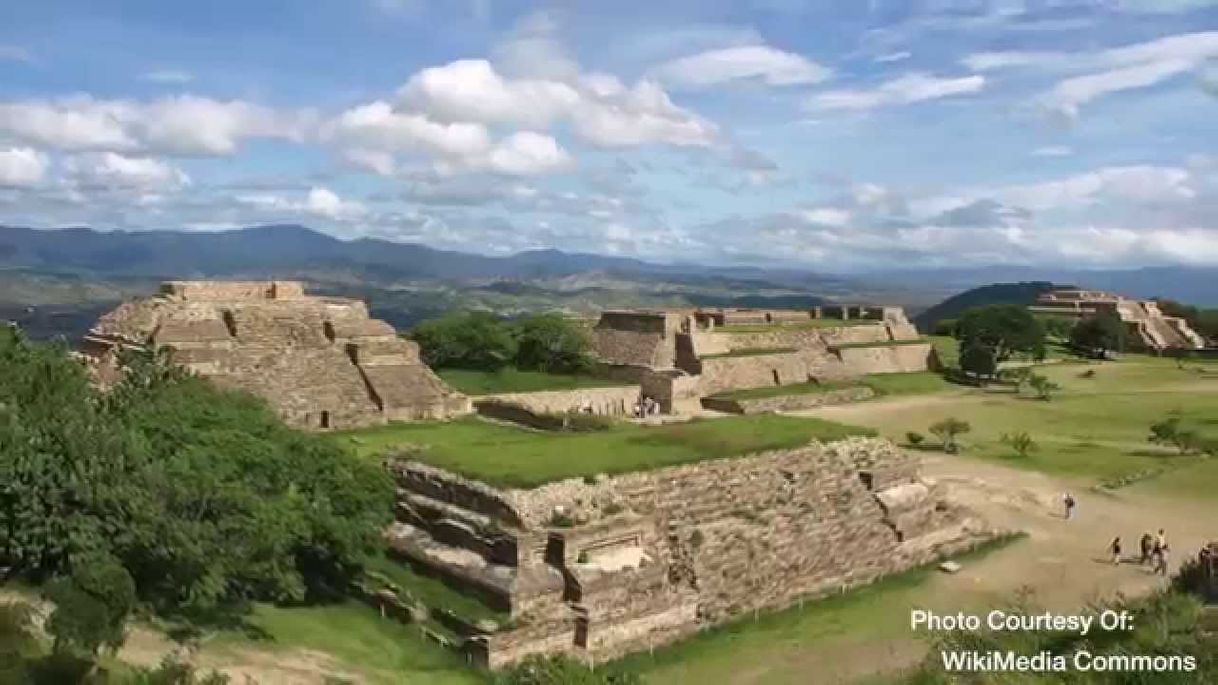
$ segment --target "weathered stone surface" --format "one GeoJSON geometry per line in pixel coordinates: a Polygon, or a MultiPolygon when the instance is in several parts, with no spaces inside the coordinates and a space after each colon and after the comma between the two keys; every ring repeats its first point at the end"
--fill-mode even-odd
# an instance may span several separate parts
{"type": "Polygon", "coordinates": [[[162,348],[170,351],[175,362],[221,385],[244,390],[265,398],[287,422],[301,428],[330,429],[369,425],[391,420],[442,418],[471,411],[468,399],[447,386],[420,361],[416,343],[399,338],[389,324],[370,318],[365,304],[353,299],[306,296],[300,283],[276,281],[268,282],[166,282],[160,295],[129,302],[100,318],[84,340],[83,351],[102,373],[114,365],[116,351],[123,348],[162,348]]]}
{"type": "Polygon", "coordinates": [[[855,402],[871,398],[876,394],[870,387],[859,386],[821,392],[784,395],[771,397],[738,399],[715,397],[702,398],[702,407],[728,413],[751,414],[804,410],[822,406],[855,402]]]}
{"type": "Polygon", "coordinates": [[[565,652],[582,659],[599,660],[665,643],[748,611],[783,607],[803,598],[829,593],[937,559],[988,538],[994,533],[968,512],[944,500],[937,486],[919,479],[917,461],[885,440],[853,437],[843,441],[619,475],[559,481],[528,490],[499,490],[413,462],[396,462],[392,467],[404,500],[410,502],[415,516],[397,548],[421,564],[453,575],[484,591],[492,587],[512,611],[512,627],[471,643],[470,648],[482,662],[495,668],[537,652],[565,652]],[[510,555],[492,553],[494,536],[509,540],[510,555]],[[419,515],[416,494],[426,496],[434,513],[419,515]],[[469,516],[455,515],[448,507],[470,507],[469,516]],[[463,521],[462,534],[452,534],[450,522],[463,521]]]}

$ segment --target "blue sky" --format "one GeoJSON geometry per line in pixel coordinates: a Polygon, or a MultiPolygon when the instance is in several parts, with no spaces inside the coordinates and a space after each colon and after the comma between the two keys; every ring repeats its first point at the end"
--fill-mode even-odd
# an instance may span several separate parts
{"type": "Polygon", "coordinates": [[[1218,263],[1218,2],[1211,0],[953,0],[842,2],[796,0],[555,2],[492,0],[213,0],[209,2],[11,0],[0,14],[0,224],[52,227],[205,230],[269,223],[301,223],[343,238],[376,237],[493,254],[545,247],[674,261],[798,265],[829,271],[994,264],[1106,266],[1218,263]]]}

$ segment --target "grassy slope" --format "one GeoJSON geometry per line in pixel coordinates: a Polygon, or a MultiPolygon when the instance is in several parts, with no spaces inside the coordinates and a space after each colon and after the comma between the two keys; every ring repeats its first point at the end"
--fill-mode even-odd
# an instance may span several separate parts
{"type": "Polygon", "coordinates": [[[617,425],[607,431],[592,433],[543,433],[471,418],[454,421],[397,424],[337,435],[337,439],[349,442],[362,455],[379,455],[392,447],[406,444],[423,447],[419,459],[456,472],[502,486],[530,487],[554,480],[605,473],[621,473],[802,445],[813,439],[832,440],[871,431],[821,420],[778,416],[756,416],[706,420],[660,426],[617,425]]]}
{"type": "Polygon", "coordinates": [[[509,620],[508,612],[498,611],[482,602],[476,597],[451,588],[438,579],[417,573],[406,563],[385,555],[369,557],[365,562],[368,571],[381,575],[431,609],[446,609],[458,616],[473,622],[484,619],[493,620],[501,624],[509,620]]]}
{"type": "Polygon", "coordinates": [[[262,636],[254,639],[241,632],[223,632],[207,643],[221,649],[257,649],[261,650],[300,649],[322,652],[334,658],[342,668],[366,676],[371,683],[421,685],[470,685],[487,682],[484,676],[468,668],[457,654],[431,642],[422,636],[417,628],[382,618],[371,608],[355,602],[327,606],[284,608],[262,604],[257,605],[249,622],[262,636]]]}
{"type": "Polygon", "coordinates": [[[481,395],[501,393],[515,393],[554,390],[568,390],[584,388],[619,386],[623,383],[587,376],[548,373],[537,371],[525,371],[510,368],[495,372],[460,369],[441,369],[436,372],[444,381],[457,390],[468,395],[481,395]]]}

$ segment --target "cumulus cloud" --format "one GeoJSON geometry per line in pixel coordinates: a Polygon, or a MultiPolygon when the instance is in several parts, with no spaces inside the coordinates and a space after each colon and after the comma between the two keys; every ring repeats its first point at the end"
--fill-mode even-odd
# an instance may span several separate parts
{"type": "Polygon", "coordinates": [[[243,141],[253,138],[273,138],[301,140],[307,135],[311,119],[307,112],[285,113],[242,101],[222,101],[186,95],[146,102],[123,100],[99,100],[86,96],[47,100],[28,100],[0,102],[0,132],[35,145],[71,151],[88,150],[193,155],[228,155],[234,153],[243,141]]]}
{"type": "Polygon", "coordinates": [[[795,53],[783,51],[766,45],[747,45],[710,50],[672,60],[656,68],[652,74],[663,82],[679,86],[698,88],[713,86],[735,81],[754,80],[773,86],[805,85],[820,82],[828,78],[831,73],[829,69],[795,53]]]}
{"type": "Polygon", "coordinates": [[[111,152],[80,155],[69,158],[64,165],[67,176],[75,185],[90,188],[160,191],[176,189],[189,184],[189,177],[179,169],[162,161],[144,157],[129,157],[111,152]]]}
{"type": "Polygon", "coordinates": [[[310,189],[304,204],[304,209],[308,212],[326,218],[334,220],[343,220],[361,217],[367,212],[361,203],[344,200],[334,192],[324,187],[315,187],[310,189]]]}
{"type": "Polygon", "coordinates": [[[888,106],[909,104],[978,92],[986,86],[986,78],[980,75],[951,78],[941,78],[930,74],[914,72],[883,83],[873,89],[847,89],[826,91],[814,95],[806,101],[807,107],[814,110],[866,110],[888,106]]]}
{"type": "Polygon", "coordinates": [[[31,148],[24,148],[11,147],[6,149],[0,147],[0,187],[30,187],[38,184],[43,180],[49,165],[46,155],[31,148]]]}
{"type": "Polygon", "coordinates": [[[564,121],[572,123],[577,134],[596,145],[614,147],[661,143],[683,146],[707,146],[714,140],[717,131],[713,124],[675,105],[658,84],[645,80],[628,88],[614,76],[591,72],[570,83],[544,79],[503,77],[487,60],[460,60],[442,66],[425,69],[411,78],[399,93],[398,109],[417,112],[440,121],[508,125],[539,129],[564,121]]]}

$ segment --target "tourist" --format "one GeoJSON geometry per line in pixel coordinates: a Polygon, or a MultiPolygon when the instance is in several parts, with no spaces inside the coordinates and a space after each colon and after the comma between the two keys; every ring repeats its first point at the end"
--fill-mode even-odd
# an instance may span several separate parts
{"type": "Polygon", "coordinates": [[[1156,558],[1156,564],[1153,572],[1161,576],[1166,576],[1168,568],[1168,556],[1169,552],[1167,547],[1165,544],[1158,552],[1156,558]]]}
{"type": "Polygon", "coordinates": [[[1076,506],[1076,502],[1071,493],[1067,492],[1064,497],[1065,520],[1071,520],[1073,516],[1073,512],[1076,506]]]}
{"type": "Polygon", "coordinates": [[[1153,537],[1148,533],[1144,533],[1140,542],[1140,549],[1141,553],[1140,564],[1145,565],[1151,563],[1154,543],[1153,537]]]}
{"type": "Polygon", "coordinates": [[[1121,556],[1121,542],[1119,536],[1114,538],[1110,546],[1110,550],[1112,557],[1112,561],[1113,565],[1119,565],[1121,556]]]}
{"type": "Polygon", "coordinates": [[[1167,549],[1167,543],[1164,529],[1159,529],[1156,537],[1154,545],[1156,549],[1167,549]]]}

